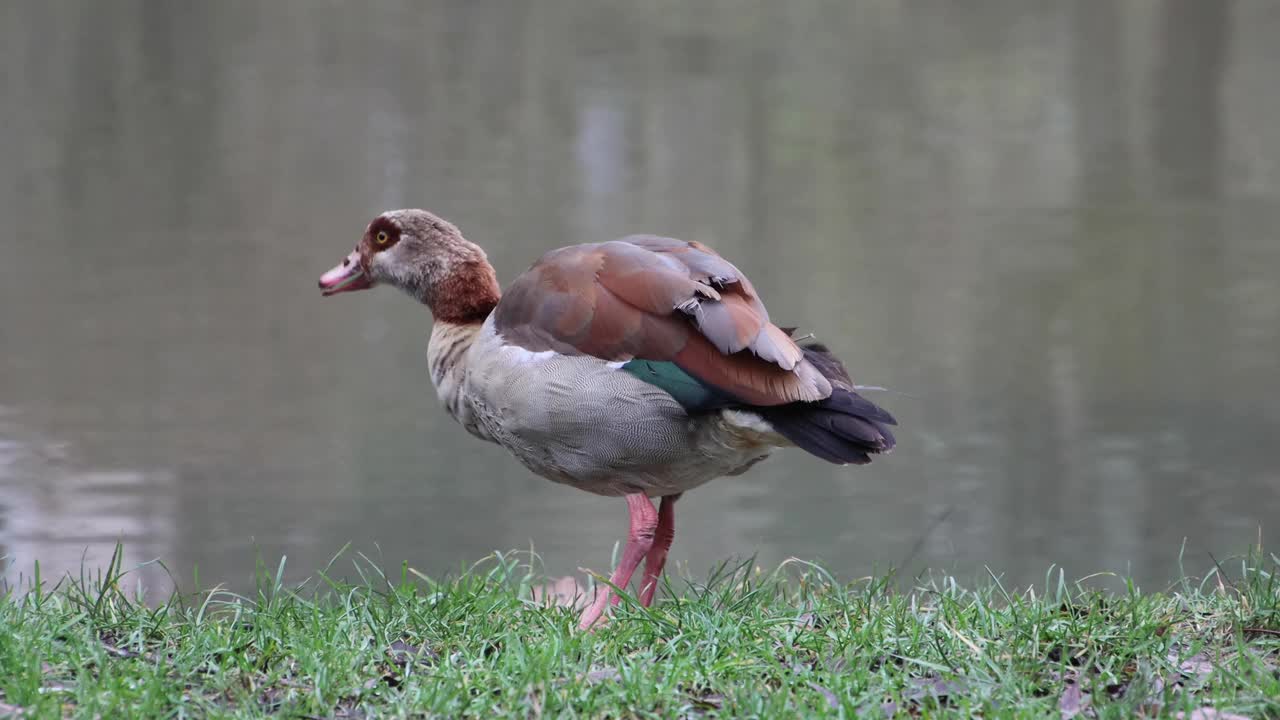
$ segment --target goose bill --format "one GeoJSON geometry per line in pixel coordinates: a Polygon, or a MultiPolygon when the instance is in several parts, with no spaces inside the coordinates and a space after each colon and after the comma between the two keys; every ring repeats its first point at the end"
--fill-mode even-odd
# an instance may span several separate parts
{"type": "Polygon", "coordinates": [[[319,280],[319,286],[324,297],[344,292],[350,292],[370,288],[372,284],[362,266],[359,251],[353,251],[341,263],[322,275],[319,280]]]}

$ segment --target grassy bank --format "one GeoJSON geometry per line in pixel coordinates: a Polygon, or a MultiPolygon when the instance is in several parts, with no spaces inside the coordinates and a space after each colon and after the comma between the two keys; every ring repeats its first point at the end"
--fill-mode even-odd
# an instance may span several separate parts
{"type": "Polygon", "coordinates": [[[587,635],[576,631],[574,610],[529,599],[538,578],[516,556],[491,558],[460,577],[435,581],[406,570],[390,580],[358,561],[365,582],[353,585],[327,581],[324,573],[300,587],[285,587],[274,573],[263,573],[259,590],[249,597],[218,591],[150,607],[132,600],[127,577],[110,568],[101,577],[12,592],[0,601],[0,717],[403,717],[872,717],[904,716],[1069,717],[1275,717],[1280,716],[1280,583],[1276,556],[1257,553],[1214,566],[1203,580],[1186,580],[1160,592],[1097,593],[1066,582],[1052,571],[1037,588],[1002,587],[995,578],[969,590],[946,578],[919,581],[915,590],[901,593],[886,577],[839,585],[820,569],[793,561],[770,573],[745,566],[727,567],[704,581],[675,580],[650,611],[624,603],[607,626],[587,635]]]}

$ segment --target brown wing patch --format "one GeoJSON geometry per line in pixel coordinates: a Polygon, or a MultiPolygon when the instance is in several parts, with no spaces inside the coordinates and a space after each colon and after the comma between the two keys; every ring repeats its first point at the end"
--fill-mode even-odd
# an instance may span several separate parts
{"type": "Polygon", "coordinates": [[[748,348],[759,334],[763,326],[768,321],[754,311],[740,295],[725,292],[719,302],[697,298],[689,304],[689,310],[685,312],[692,318],[702,334],[723,354],[733,354],[748,348]]]}
{"type": "Polygon", "coordinates": [[[788,371],[746,352],[725,355],[703,337],[694,334],[685,346],[672,360],[680,367],[691,375],[753,405],[769,406],[801,401],[811,402],[823,399],[830,395],[831,387],[824,377],[806,362],[799,363],[793,371],[788,371]]]}
{"type": "Polygon", "coordinates": [[[774,326],[749,281],[737,268],[703,245],[653,236],[632,236],[618,241],[569,247],[547,253],[512,284],[494,314],[496,328],[506,341],[533,351],[552,350],[567,354],[586,354],[612,361],[643,359],[674,362],[690,374],[749,403],[767,405],[823,399],[832,389],[787,333],[774,326]]]}
{"type": "Polygon", "coordinates": [[[598,284],[607,288],[624,301],[639,309],[659,315],[671,314],[678,305],[700,294],[697,282],[690,275],[688,269],[674,258],[622,241],[615,241],[597,245],[604,260],[595,277],[598,284]]]}

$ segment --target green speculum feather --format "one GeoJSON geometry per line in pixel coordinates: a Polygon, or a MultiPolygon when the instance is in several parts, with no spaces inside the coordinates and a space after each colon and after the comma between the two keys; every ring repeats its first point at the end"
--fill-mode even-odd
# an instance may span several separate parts
{"type": "Polygon", "coordinates": [[[731,396],[713,387],[706,385],[671,362],[635,359],[625,364],[621,369],[630,373],[640,379],[664,390],[689,412],[706,411],[737,404],[731,396]]]}

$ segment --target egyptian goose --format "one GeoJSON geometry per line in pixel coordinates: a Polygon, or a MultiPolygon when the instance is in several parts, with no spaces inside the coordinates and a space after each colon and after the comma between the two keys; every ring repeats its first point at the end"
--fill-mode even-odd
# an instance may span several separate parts
{"type": "MultiPolygon", "coordinates": [[[[863,464],[894,446],[892,415],[859,395],[842,363],[821,344],[798,345],[789,332],[774,325],[749,280],[734,266],[701,243],[644,235],[548,251],[503,292],[483,249],[463,238],[456,226],[422,209],[386,211],[373,220],[348,258],[319,278],[325,297],[386,284],[400,288],[429,307],[434,317],[427,357],[432,380],[447,412],[471,434],[501,445],[537,475],[596,494],[626,498],[631,526],[620,563],[609,580],[614,587],[625,588],[642,559],[646,562],[638,601],[650,605],[674,535],[674,504],[683,493],[717,477],[741,474],[777,447],[797,446],[829,462],[863,464]]],[[[591,628],[610,603],[611,589],[605,588],[581,614],[580,627],[591,628]]]]}

